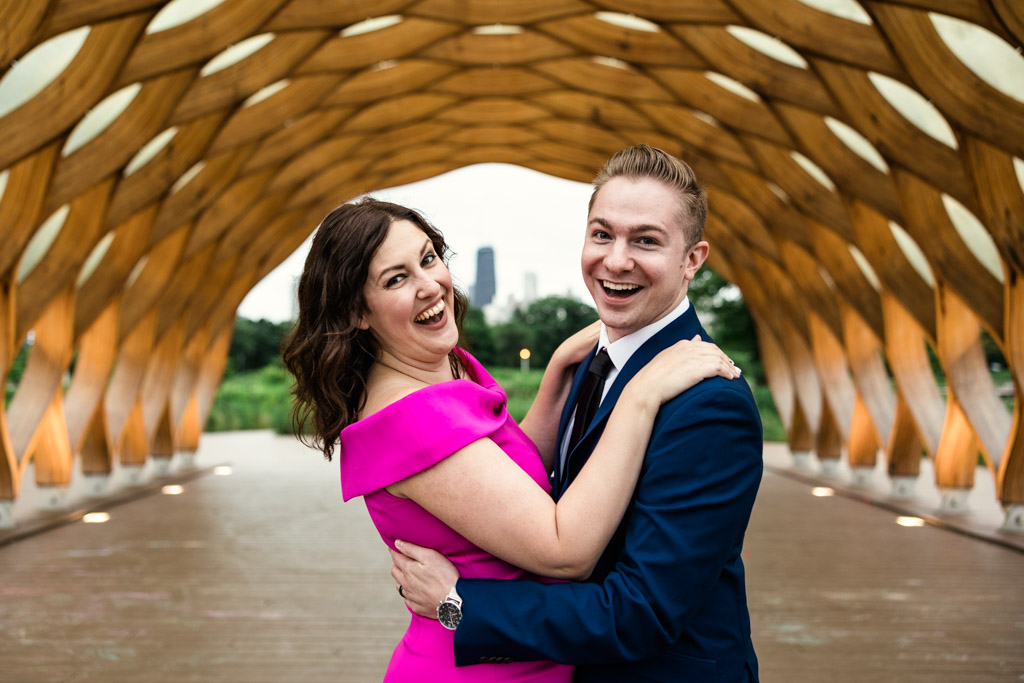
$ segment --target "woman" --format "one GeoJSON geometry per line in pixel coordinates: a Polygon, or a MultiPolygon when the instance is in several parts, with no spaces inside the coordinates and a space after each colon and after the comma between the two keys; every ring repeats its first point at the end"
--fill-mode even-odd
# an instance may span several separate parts
{"type": "MultiPolygon", "coordinates": [[[[375,526],[390,548],[396,537],[443,551],[465,577],[516,578],[528,573],[558,579],[586,578],[621,519],[635,485],[655,415],[660,404],[704,378],[717,374],[731,378],[738,372],[715,346],[698,341],[682,342],[659,356],[626,385],[601,440],[576,480],[556,504],[551,498],[547,474],[553,466],[558,417],[571,382],[572,371],[596,343],[596,324],[568,339],[554,352],[529,415],[518,426],[505,409],[505,393],[472,356],[456,346],[466,300],[452,285],[443,237],[413,210],[370,199],[336,208],[319,226],[299,284],[300,317],[282,355],[296,379],[295,420],[300,427],[311,421],[313,442],[330,460],[338,433],[343,499],[362,495],[375,526]]],[[[544,661],[454,668],[451,631],[440,623],[415,616],[391,659],[386,681],[570,681],[571,668],[544,661]]]]}

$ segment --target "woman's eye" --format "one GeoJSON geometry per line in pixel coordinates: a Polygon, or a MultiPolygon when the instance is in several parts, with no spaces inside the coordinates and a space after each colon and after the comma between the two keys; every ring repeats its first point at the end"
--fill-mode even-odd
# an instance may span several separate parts
{"type": "Polygon", "coordinates": [[[427,265],[431,263],[436,260],[437,256],[432,252],[425,255],[423,261],[423,265],[427,265]]]}
{"type": "Polygon", "coordinates": [[[385,284],[385,288],[389,288],[401,282],[405,277],[404,273],[399,275],[396,275],[389,279],[385,284]]]}

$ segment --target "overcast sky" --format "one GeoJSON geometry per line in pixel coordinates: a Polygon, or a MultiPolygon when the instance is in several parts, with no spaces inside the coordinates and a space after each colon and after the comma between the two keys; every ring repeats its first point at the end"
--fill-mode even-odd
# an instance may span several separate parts
{"type": "MultiPolygon", "coordinates": [[[[476,276],[476,252],[482,245],[494,248],[497,285],[496,301],[505,302],[510,295],[520,300],[524,297],[524,276],[529,271],[536,273],[538,296],[569,294],[587,302],[591,300],[581,278],[579,262],[591,186],[550,176],[517,166],[505,164],[483,164],[463,168],[422,182],[375,192],[373,196],[417,209],[440,230],[455,253],[450,263],[455,280],[467,293],[476,276]]],[[[292,282],[301,272],[309,244],[309,240],[253,289],[239,307],[238,314],[251,319],[265,318],[274,321],[290,320],[292,309],[292,282]]]]}

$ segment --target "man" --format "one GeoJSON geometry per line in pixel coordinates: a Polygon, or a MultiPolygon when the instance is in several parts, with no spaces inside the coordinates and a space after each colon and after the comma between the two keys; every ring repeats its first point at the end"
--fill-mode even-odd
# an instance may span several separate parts
{"type": "MultiPolygon", "coordinates": [[[[442,623],[455,628],[456,664],[547,659],[576,665],[576,681],[757,681],[757,662],[751,640],[740,549],[762,473],[762,431],[756,406],[746,382],[712,377],[663,405],[657,417],[634,499],[588,582],[547,584],[528,581],[454,580],[457,575],[441,556],[409,544],[403,547],[414,560],[396,554],[393,575],[412,597],[410,607],[427,617],[442,603],[442,623]]],[[[593,448],[625,383],[661,350],[682,338],[707,337],[686,297],[688,284],[706,259],[710,247],[702,239],[707,207],[706,195],[688,165],[662,151],[643,145],[625,149],[611,158],[595,179],[581,264],[584,277],[603,324],[598,349],[606,350],[612,365],[598,410],[572,446],[573,426],[583,413],[577,403],[594,354],[580,365],[562,415],[554,477],[556,498],[566,489],[593,448]]]]}

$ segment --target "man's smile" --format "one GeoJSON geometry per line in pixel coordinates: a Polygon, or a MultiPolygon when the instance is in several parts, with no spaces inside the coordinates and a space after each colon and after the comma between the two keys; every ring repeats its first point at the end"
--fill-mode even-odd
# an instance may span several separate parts
{"type": "Polygon", "coordinates": [[[629,298],[641,290],[643,286],[632,283],[618,283],[607,280],[600,280],[602,287],[609,296],[615,298],[629,298]]]}

